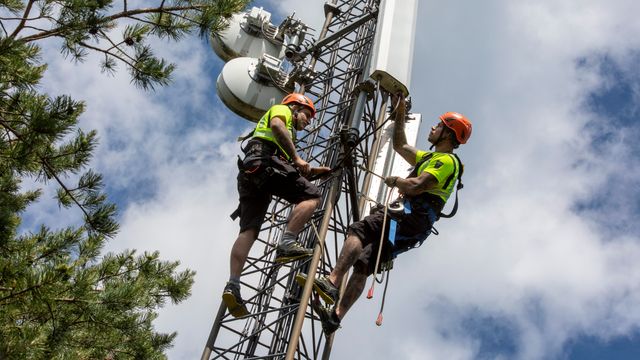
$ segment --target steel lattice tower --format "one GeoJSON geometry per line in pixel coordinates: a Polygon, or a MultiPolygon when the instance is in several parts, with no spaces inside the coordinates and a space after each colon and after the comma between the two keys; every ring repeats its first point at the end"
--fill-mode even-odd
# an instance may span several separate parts
{"type": "Polygon", "coordinates": [[[243,295],[250,313],[247,317],[236,319],[226,312],[226,307],[221,303],[202,357],[206,359],[328,359],[331,351],[332,338],[327,339],[323,333],[319,319],[308,304],[311,296],[311,280],[303,290],[294,280],[296,273],[305,272],[312,278],[318,272],[327,274],[333,266],[346,235],[348,225],[359,219],[365,203],[364,197],[370,181],[368,172],[359,170],[361,166],[370,168],[369,154],[376,153],[379,142],[379,130],[385,121],[386,97],[369,78],[368,67],[375,35],[379,0],[335,0],[324,5],[326,18],[318,40],[302,51],[307,67],[316,72],[301,89],[316,99],[318,114],[312,129],[297,141],[299,152],[309,163],[330,166],[336,170],[330,178],[316,181],[322,193],[322,203],[298,238],[303,244],[316,249],[313,258],[281,265],[274,262],[275,246],[283,233],[290,208],[288,203],[275,199],[272,203],[258,238],[251,251],[242,273],[241,282],[243,295]]]}

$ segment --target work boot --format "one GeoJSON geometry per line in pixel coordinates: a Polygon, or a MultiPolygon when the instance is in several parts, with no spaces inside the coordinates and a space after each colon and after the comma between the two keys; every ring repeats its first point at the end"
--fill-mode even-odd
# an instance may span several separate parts
{"type": "Polygon", "coordinates": [[[305,258],[309,257],[313,255],[313,249],[303,247],[300,243],[296,242],[292,242],[285,245],[279,243],[276,248],[276,255],[275,262],[280,263],[284,263],[305,258]]]}
{"type": "Polygon", "coordinates": [[[314,311],[318,316],[321,322],[322,328],[326,336],[329,336],[335,332],[340,326],[341,321],[338,317],[335,311],[335,308],[332,308],[321,306],[319,302],[315,301],[312,301],[312,307],[314,311]]]}
{"type": "MultiPolygon", "coordinates": [[[[313,289],[326,303],[332,305],[338,302],[339,295],[339,291],[331,282],[326,276],[321,276],[321,277],[314,279],[313,289]]],[[[307,279],[307,275],[302,273],[298,273],[295,278],[298,284],[303,288],[307,279]]]]}
{"type": "Polygon", "coordinates": [[[239,285],[235,284],[231,282],[228,282],[225,287],[222,297],[223,301],[227,307],[231,315],[237,318],[248,315],[249,313],[245,305],[245,303],[241,298],[239,285]]]}

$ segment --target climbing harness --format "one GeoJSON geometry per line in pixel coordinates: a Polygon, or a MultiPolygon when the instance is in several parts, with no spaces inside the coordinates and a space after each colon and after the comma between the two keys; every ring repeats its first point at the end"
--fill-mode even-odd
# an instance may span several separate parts
{"type": "MultiPolygon", "coordinates": [[[[445,204],[436,196],[430,196],[427,194],[422,194],[425,200],[437,209],[437,218],[451,218],[457,213],[458,205],[458,191],[462,189],[464,186],[462,182],[462,176],[464,171],[464,167],[458,156],[454,153],[448,154],[448,156],[453,158],[454,170],[444,183],[441,189],[445,189],[450,186],[451,181],[457,180],[455,199],[454,205],[451,212],[447,214],[442,213],[442,208],[445,204]],[[456,174],[459,163],[460,169],[456,178],[456,174]]],[[[416,163],[409,177],[416,177],[419,169],[422,165],[433,157],[433,153],[430,153],[422,158],[420,162],[416,163]]]]}
{"type": "MultiPolygon", "coordinates": [[[[244,154],[244,159],[238,156],[237,164],[240,174],[239,176],[244,176],[246,180],[253,184],[256,188],[260,189],[270,178],[277,177],[281,179],[285,179],[293,176],[297,176],[298,172],[287,160],[282,158],[276,146],[266,141],[256,139],[248,142],[246,146],[242,147],[244,154]]],[[[240,205],[239,205],[230,216],[234,220],[240,216],[240,205]]]]}
{"type": "MultiPolygon", "coordinates": [[[[383,223],[379,246],[371,286],[367,294],[368,299],[372,298],[376,281],[380,283],[385,282],[380,309],[376,322],[376,326],[381,326],[383,319],[383,312],[393,259],[399,254],[422,245],[426,238],[417,241],[411,246],[405,246],[400,249],[395,249],[392,254],[391,265],[380,269],[380,259],[384,242],[384,238],[388,214],[412,214],[411,200],[404,198],[400,198],[390,202],[392,191],[389,191],[384,209],[383,223]],[[382,276],[379,281],[377,275],[380,270],[382,270],[382,276]]],[[[456,192],[456,198],[454,206],[452,210],[449,214],[443,214],[437,201],[429,201],[430,199],[425,197],[428,203],[440,210],[434,210],[431,206],[427,207],[427,215],[437,221],[440,217],[451,218],[456,214],[458,206],[458,190],[464,188],[461,179],[464,167],[456,154],[451,154],[448,156],[453,156],[454,170],[445,182],[442,189],[446,189],[455,178],[457,181],[456,192]],[[457,166],[458,163],[461,167],[456,178],[457,166]]],[[[391,216],[389,223],[389,232],[388,239],[394,249],[396,246],[396,236],[398,223],[395,216],[391,216]]],[[[431,158],[434,154],[429,154],[416,165],[410,175],[416,176],[420,166],[431,158]]],[[[368,172],[384,181],[383,177],[375,173],[360,165],[361,169],[368,172]]],[[[428,232],[438,235],[438,231],[432,225],[428,232]]]]}

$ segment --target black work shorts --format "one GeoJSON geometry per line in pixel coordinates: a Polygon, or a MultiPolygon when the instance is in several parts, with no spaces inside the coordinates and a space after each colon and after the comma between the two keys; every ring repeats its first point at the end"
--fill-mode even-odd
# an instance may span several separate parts
{"type": "Polygon", "coordinates": [[[257,230],[261,228],[266,213],[270,204],[272,196],[280,197],[292,204],[297,204],[304,200],[320,198],[321,194],[317,187],[299,174],[292,165],[274,156],[271,161],[264,161],[246,171],[241,170],[237,178],[237,184],[239,196],[240,222],[240,232],[253,228],[257,230]],[[272,166],[272,170],[266,169],[272,166]]]}
{"type": "MultiPolygon", "coordinates": [[[[388,240],[390,226],[391,214],[388,212],[386,221],[385,232],[382,250],[380,257],[380,265],[394,259],[394,253],[406,251],[425,239],[429,234],[433,224],[434,219],[429,217],[424,214],[406,214],[392,215],[397,222],[395,246],[388,240]]],[[[354,223],[349,226],[349,233],[358,237],[362,243],[363,251],[354,265],[354,269],[358,272],[369,275],[374,273],[379,248],[384,216],[384,208],[379,208],[363,219],[354,223]]]]}

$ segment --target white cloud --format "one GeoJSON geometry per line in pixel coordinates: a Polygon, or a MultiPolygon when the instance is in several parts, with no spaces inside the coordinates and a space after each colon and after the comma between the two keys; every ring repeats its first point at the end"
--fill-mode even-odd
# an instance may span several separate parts
{"type": "Polygon", "coordinates": [[[225,156],[218,157],[213,161],[194,162],[185,166],[166,168],[160,173],[167,179],[160,187],[159,195],[150,201],[129,206],[122,222],[123,227],[119,238],[114,243],[121,247],[128,247],[143,250],[159,250],[164,258],[181,261],[183,268],[194,269],[197,273],[191,297],[180,305],[167,307],[158,321],[159,329],[166,331],[179,331],[179,336],[171,358],[196,358],[188,354],[201,352],[219,304],[221,290],[228,275],[228,262],[224,260],[230,249],[237,225],[229,220],[228,215],[234,210],[237,198],[230,174],[234,173],[234,156],[227,150],[225,156]]]}
{"type": "MultiPolygon", "coordinates": [[[[605,122],[583,107],[586,96],[605,82],[594,67],[577,68],[579,59],[605,53],[624,64],[633,49],[638,49],[637,24],[632,17],[639,7],[628,2],[511,2],[493,1],[480,4],[456,1],[444,3],[420,2],[412,90],[415,111],[422,113],[425,119],[435,119],[444,111],[462,111],[474,121],[474,137],[460,151],[467,166],[459,216],[437,224],[442,235],[430,239],[421,249],[400,258],[392,275],[396,281],[387,304],[387,317],[401,317],[405,322],[381,330],[389,340],[382,340],[361,316],[359,306],[371,307],[363,299],[354,307],[334,344],[334,353],[365,358],[403,357],[406,348],[393,341],[397,335],[413,345],[411,353],[422,358],[476,358],[479,341],[460,329],[461,314],[432,315],[443,309],[428,306],[444,299],[451,310],[468,315],[499,315],[513,321],[518,350],[514,356],[525,359],[557,356],[568,339],[584,333],[607,338],[637,329],[637,312],[632,310],[639,293],[633,279],[637,279],[638,266],[632,262],[640,250],[637,237],[609,238],[588,218],[577,215],[572,208],[576,201],[598,190],[612,173],[626,174],[624,162],[606,162],[589,148],[589,133],[582,128],[590,122],[605,122]],[[374,336],[369,347],[353,349],[354,338],[374,336]],[[413,320],[421,304],[427,306],[417,325],[413,320]]],[[[617,155],[626,151],[618,143],[610,150],[617,155]]],[[[368,308],[372,320],[376,311],[368,308]]],[[[281,2],[283,8],[292,4],[281,2]]]]}
{"type": "MultiPolygon", "coordinates": [[[[626,173],[625,161],[604,161],[607,155],[592,151],[584,126],[590,122],[606,126],[606,121],[584,108],[585,97],[606,81],[598,73],[596,54],[605,54],[626,65],[633,51],[640,49],[637,15],[640,5],[629,1],[493,1],[478,3],[457,0],[446,2],[420,2],[412,85],[414,111],[422,113],[427,125],[443,111],[461,111],[474,120],[474,136],[459,152],[467,165],[459,215],[436,224],[442,235],[430,238],[422,248],[401,256],[393,272],[382,328],[373,325],[380,301],[359,300],[347,317],[334,343],[334,358],[358,358],[473,359],[481,348],[477,334],[466,330],[462,321],[473,315],[503,318],[516,338],[514,358],[531,359],[559,356],[565,341],[581,334],[608,337],[630,333],[640,325],[639,300],[638,234],[610,238],[592,219],[575,213],[573,204],[598,190],[612,174],[626,173]],[[596,65],[577,67],[583,57],[596,65]]],[[[181,261],[184,267],[198,271],[192,297],[186,303],[163,310],[157,325],[165,331],[180,331],[170,358],[187,360],[201,355],[228,271],[228,253],[238,228],[227,216],[236,206],[235,173],[236,138],[247,125],[228,112],[208,108],[221,103],[209,98],[217,73],[207,73],[206,59],[215,56],[206,46],[188,41],[160,48],[179,65],[173,87],[148,93],[134,89],[124,72],[112,79],[98,73],[95,63],[75,65],[59,59],[51,61],[45,88],[54,93],[69,93],[89,104],[82,126],[98,129],[102,141],[94,163],[114,187],[132,193],[140,178],[155,185],[152,193],[122,207],[122,230],[109,249],[160,250],[162,258],[181,261]]],[[[277,2],[278,9],[296,9],[298,15],[320,29],[322,1],[304,2],[290,0],[277,2]]],[[[631,156],[626,148],[611,143],[611,155],[631,156]]],[[[623,205],[638,199],[620,199],[623,205]]],[[[616,214],[597,214],[605,218],[616,214]]]]}

